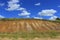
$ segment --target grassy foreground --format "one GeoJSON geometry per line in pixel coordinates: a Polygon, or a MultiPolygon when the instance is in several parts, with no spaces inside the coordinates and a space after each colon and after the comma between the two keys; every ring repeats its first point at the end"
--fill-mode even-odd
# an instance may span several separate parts
{"type": "Polygon", "coordinates": [[[38,32],[34,31],[32,32],[23,32],[11,33],[0,33],[0,37],[5,38],[3,37],[14,38],[36,38],[34,37],[42,38],[49,37],[54,38],[58,36],[60,36],[60,32],[50,31],[52,32],[38,32]]]}

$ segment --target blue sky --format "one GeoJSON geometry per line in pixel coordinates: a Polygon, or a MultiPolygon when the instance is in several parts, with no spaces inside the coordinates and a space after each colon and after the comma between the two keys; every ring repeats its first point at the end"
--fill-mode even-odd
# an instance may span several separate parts
{"type": "Polygon", "coordinates": [[[44,19],[55,20],[58,16],[60,19],[60,0],[0,0],[0,18],[31,18],[40,19],[44,19]]]}

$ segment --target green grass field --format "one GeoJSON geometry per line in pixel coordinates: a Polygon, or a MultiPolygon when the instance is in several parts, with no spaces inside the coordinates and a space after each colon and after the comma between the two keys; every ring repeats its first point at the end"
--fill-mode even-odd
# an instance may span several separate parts
{"type": "Polygon", "coordinates": [[[5,38],[3,37],[14,38],[36,38],[34,37],[42,38],[49,37],[54,38],[60,35],[60,32],[50,31],[52,32],[38,32],[35,31],[31,32],[23,32],[11,33],[0,33],[0,37],[5,38]]]}

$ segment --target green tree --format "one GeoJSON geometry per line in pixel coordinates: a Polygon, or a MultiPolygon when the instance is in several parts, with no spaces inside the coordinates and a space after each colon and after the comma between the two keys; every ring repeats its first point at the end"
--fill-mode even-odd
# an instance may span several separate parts
{"type": "Polygon", "coordinates": [[[60,18],[56,18],[56,20],[60,20],[60,18]]]}

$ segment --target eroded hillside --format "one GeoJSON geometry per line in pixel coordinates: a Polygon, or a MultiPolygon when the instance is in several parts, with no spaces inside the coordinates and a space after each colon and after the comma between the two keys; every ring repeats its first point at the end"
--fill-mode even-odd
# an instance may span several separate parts
{"type": "Polygon", "coordinates": [[[30,19],[32,20],[24,19],[26,20],[20,20],[8,21],[0,21],[0,32],[16,32],[25,31],[29,31],[29,32],[34,30],[39,31],[52,31],[50,30],[60,31],[60,22],[53,22],[41,20],[30,19]]]}

